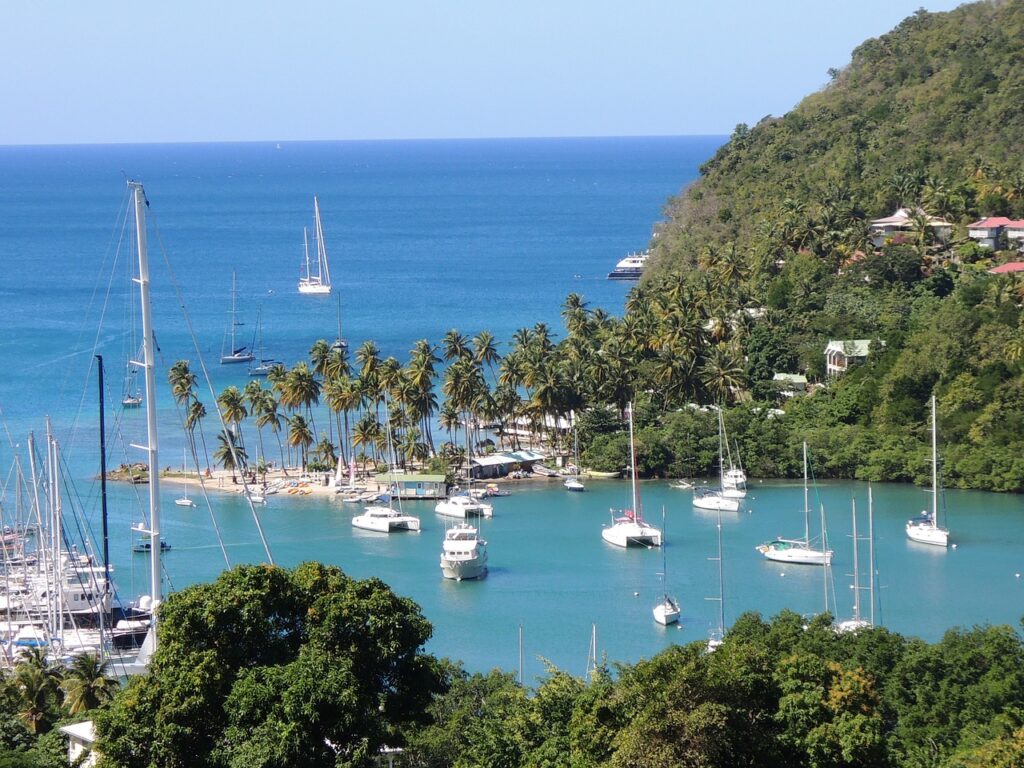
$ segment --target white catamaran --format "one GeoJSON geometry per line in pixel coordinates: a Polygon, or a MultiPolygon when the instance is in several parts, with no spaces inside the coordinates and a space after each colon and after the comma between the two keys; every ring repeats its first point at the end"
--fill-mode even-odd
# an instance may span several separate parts
{"type": "Polygon", "coordinates": [[[938,500],[940,492],[938,476],[937,429],[937,419],[936,400],[933,394],[931,401],[932,413],[932,506],[931,512],[924,512],[919,516],[908,521],[906,525],[906,534],[912,541],[944,547],[948,546],[949,531],[939,527],[937,518],[938,512],[938,500]]]}
{"type": "Polygon", "coordinates": [[[326,248],[323,233],[318,198],[314,195],[314,241],[316,253],[316,272],[312,272],[309,248],[308,230],[304,229],[305,276],[300,278],[298,284],[299,293],[305,294],[324,295],[331,293],[331,282],[326,248]]]}

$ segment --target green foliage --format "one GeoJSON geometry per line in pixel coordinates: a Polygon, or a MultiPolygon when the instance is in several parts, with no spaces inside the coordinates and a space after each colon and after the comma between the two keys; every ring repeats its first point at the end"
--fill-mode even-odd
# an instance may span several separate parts
{"type": "Polygon", "coordinates": [[[158,648],[147,676],[134,679],[97,718],[101,749],[112,764],[127,766],[156,764],[170,766],[367,765],[384,743],[397,745],[395,727],[422,721],[429,697],[441,690],[442,682],[435,659],[420,652],[431,628],[412,601],[396,596],[379,580],[354,581],[337,569],[309,563],[290,571],[270,566],[242,566],[224,573],[213,584],[197,585],[172,595],[161,607],[158,648]]]}

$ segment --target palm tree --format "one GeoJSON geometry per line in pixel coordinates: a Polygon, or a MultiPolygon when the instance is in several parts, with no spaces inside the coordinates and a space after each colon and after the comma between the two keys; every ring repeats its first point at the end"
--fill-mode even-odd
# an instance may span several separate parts
{"type": "Polygon", "coordinates": [[[479,365],[487,365],[493,380],[493,367],[500,359],[500,355],[498,354],[495,340],[493,336],[490,332],[485,330],[472,339],[473,351],[473,359],[479,365]]]}
{"type": "Polygon", "coordinates": [[[448,361],[469,359],[471,356],[471,351],[467,338],[456,329],[451,329],[446,333],[442,339],[442,343],[444,359],[448,361]]]}
{"type": "Polygon", "coordinates": [[[319,382],[306,363],[300,361],[287,374],[282,384],[280,402],[285,408],[292,409],[305,408],[309,424],[313,425],[312,406],[318,404],[321,387],[319,382]]]}
{"type": "Polygon", "coordinates": [[[261,431],[264,427],[269,426],[276,437],[279,447],[282,469],[287,477],[287,463],[285,458],[283,445],[280,434],[282,426],[282,421],[278,409],[278,403],[271,390],[263,390],[263,395],[257,406],[255,413],[257,429],[261,431]]]}
{"type": "Polygon", "coordinates": [[[334,467],[337,463],[337,455],[334,445],[325,434],[316,446],[315,453],[317,459],[323,464],[334,467]]]}
{"type": "Polygon", "coordinates": [[[118,682],[107,676],[108,663],[100,659],[98,655],[84,654],[75,657],[65,673],[62,685],[69,714],[76,715],[94,709],[111,700],[119,688],[118,682]]]}
{"type": "Polygon", "coordinates": [[[326,377],[326,369],[329,363],[331,348],[327,341],[323,339],[318,339],[309,350],[310,363],[315,374],[321,377],[322,379],[326,377]]]}
{"type": "Polygon", "coordinates": [[[736,395],[743,385],[744,369],[737,354],[722,344],[714,347],[701,369],[701,381],[705,388],[712,396],[716,402],[724,404],[733,401],[736,395]]]}
{"type": "Polygon", "coordinates": [[[247,462],[246,450],[237,442],[234,432],[227,430],[223,430],[218,433],[218,446],[213,455],[214,460],[224,468],[232,473],[232,481],[237,482],[235,471],[244,470],[247,462]]]}
{"type": "Polygon", "coordinates": [[[35,735],[48,731],[52,724],[50,721],[51,715],[55,708],[55,699],[59,693],[58,679],[46,669],[34,663],[20,663],[16,665],[13,684],[19,695],[20,703],[19,717],[35,735]]]}
{"type": "Polygon", "coordinates": [[[245,405],[245,399],[238,387],[232,385],[224,389],[219,396],[217,402],[224,420],[233,433],[237,436],[237,441],[240,446],[245,446],[240,424],[249,415],[245,405]]]}
{"type": "Polygon", "coordinates": [[[288,444],[293,447],[298,447],[301,452],[301,466],[305,471],[308,464],[307,457],[308,447],[314,443],[314,436],[306,420],[299,414],[294,414],[288,421],[289,428],[288,439],[288,444]]]}

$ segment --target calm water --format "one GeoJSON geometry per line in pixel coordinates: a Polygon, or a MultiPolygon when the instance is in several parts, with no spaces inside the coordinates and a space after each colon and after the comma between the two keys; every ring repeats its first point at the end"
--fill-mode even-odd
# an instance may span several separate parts
{"type": "MultiPolygon", "coordinates": [[[[486,328],[505,341],[516,329],[542,321],[560,330],[560,305],[570,291],[617,314],[629,287],[603,278],[624,252],[644,247],[666,197],[688,182],[720,142],[718,138],[491,141],[0,148],[0,405],[7,434],[0,442],[0,466],[6,479],[12,447],[51,415],[85,519],[97,529],[96,438],[91,358],[95,344],[107,359],[110,403],[120,402],[120,372],[131,351],[128,267],[118,243],[125,174],[145,182],[151,208],[155,325],[160,352],[161,465],[181,463],[181,421],[162,384],[166,368],[178,358],[197,359],[173,288],[176,281],[216,389],[247,382],[243,369],[216,365],[226,321],[232,270],[237,273],[239,305],[249,333],[262,307],[266,354],[292,363],[303,358],[314,339],[336,335],[336,298],[298,297],[295,287],[302,256],[302,226],[311,225],[313,193],[318,194],[345,333],[353,348],[369,337],[401,360],[418,337],[437,340],[452,326],[472,335],[486,328]]],[[[377,575],[419,602],[436,628],[431,650],[464,659],[472,669],[516,666],[518,625],[523,624],[529,676],[541,672],[539,654],[577,673],[584,668],[592,624],[597,623],[600,649],[613,659],[634,660],[673,642],[705,637],[715,609],[702,598],[717,593],[714,517],[691,510],[688,494],[645,483],[648,517],[668,508],[668,581],[684,605],[683,630],[657,628],[649,615],[660,589],[658,551],[614,551],[599,539],[608,508],[626,503],[627,488],[609,480],[574,496],[548,484],[523,484],[496,505],[496,518],[485,525],[493,570],[485,582],[454,584],[440,579],[437,560],[443,527],[425,503],[423,533],[390,538],[355,532],[348,523],[353,509],[331,501],[275,497],[262,514],[275,557],[285,565],[313,558],[340,565],[355,576],[377,575]]],[[[919,489],[886,486],[876,496],[881,618],[894,629],[936,638],[948,625],[1017,620],[1022,611],[1018,555],[1024,534],[1018,498],[964,493],[948,494],[958,548],[944,553],[904,542],[901,521],[927,503],[919,489]]],[[[821,569],[767,565],[752,548],[763,539],[801,531],[799,486],[768,484],[755,490],[751,512],[724,518],[727,618],[744,610],[813,612],[824,604],[821,569]]],[[[214,577],[223,565],[207,511],[173,507],[174,488],[166,492],[165,531],[174,548],[165,561],[174,587],[214,577]]],[[[839,483],[822,488],[837,556],[834,580],[840,615],[850,614],[849,500],[855,492],[866,507],[864,487],[839,483]]],[[[123,593],[146,592],[144,556],[129,553],[128,523],[139,520],[137,489],[119,487],[113,493],[114,559],[123,593]]],[[[249,512],[235,497],[212,499],[233,564],[262,557],[249,512]]],[[[141,458],[127,443],[142,441],[143,413],[111,411],[113,463],[141,458]]]]}

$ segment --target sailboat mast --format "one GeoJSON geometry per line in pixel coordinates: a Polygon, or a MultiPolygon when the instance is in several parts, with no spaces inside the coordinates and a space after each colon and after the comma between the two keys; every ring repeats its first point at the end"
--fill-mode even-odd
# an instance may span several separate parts
{"type": "Polygon", "coordinates": [[[852,527],[854,572],[853,575],[854,581],[853,585],[854,595],[854,620],[858,622],[861,620],[860,597],[859,566],[858,543],[856,508],[855,498],[852,502],[852,527]]]}
{"type": "Polygon", "coordinates": [[[804,440],[803,445],[804,500],[805,531],[804,544],[809,547],[810,542],[809,531],[809,500],[808,477],[807,444],[804,440]]]}
{"type": "MultiPolygon", "coordinates": [[[[147,424],[147,444],[144,448],[146,452],[149,471],[150,541],[150,569],[154,628],[157,620],[157,608],[162,599],[162,586],[160,536],[159,466],[157,452],[157,436],[154,339],[152,319],[145,210],[148,204],[141,182],[128,182],[134,194],[139,271],[140,304],[142,311],[143,338],[142,342],[143,358],[141,362],[144,372],[147,424]]],[[[233,271],[232,288],[232,352],[234,347],[235,277],[233,271]]]]}
{"type": "Polygon", "coordinates": [[[326,250],[318,201],[318,197],[314,195],[315,229],[315,233],[317,244],[318,269],[317,282],[322,285],[330,286],[330,277],[326,250]]]}
{"type": "Polygon", "coordinates": [[[103,359],[101,355],[96,355],[98,371],[99,424],[100,462],[100,482],[103,549],[104,583],[104,595],[109,591],[109,547],[108,524],[107,487],[106,483],[107,477],[105,449],[105,419],[104,396],[104,374],[103,359]]]}
{"type": "Polygon", "coordinates": [[[639,521],[643,517],[639,508],[639,499],[637,489],[637,476],[636,457],[634,441],[633,404],[631,401],[628,406],[628,412],[629,416],[628,421],[629,426],[630,448],[631,475],[632,495],[632,506],[635,520],[639,521]]]}
{"type": "Polygon", "coordinates": [[[869,534],[868,538],[869,548],[869,593],[870,607],[869,611],[871,627],[875,626],[875,571],[874,548],[873,525],[873,495],[871,486],[869,485],[868,490],[869,506],[868,504],[869,526],[869,534]]]}
{"type": "Polygon", "coordinates": [[[936,399],[934,394],[931,399],[932,413],[932,506],[931,522],[933,530],[938,528],[937,514],[938,510],[938,495],[939,491],[938,482],[937,434],[937,418],[936,399]]]}
{"type": "Polygon", "coordinates": [[[308,282],[310,278],[310,264],[308,248],[308,229],[303,226],[304,247],[306,274],[306,281],[308,282]]]}
{"type": "Polygon", "coordinates": [[[723,562],[722,539],[721,507],[718,510],[717,529],[718,547],[718,559],[719,593],[719,629],[723,636],[725,632],[724,603],[724,579],[723,562]]]}

